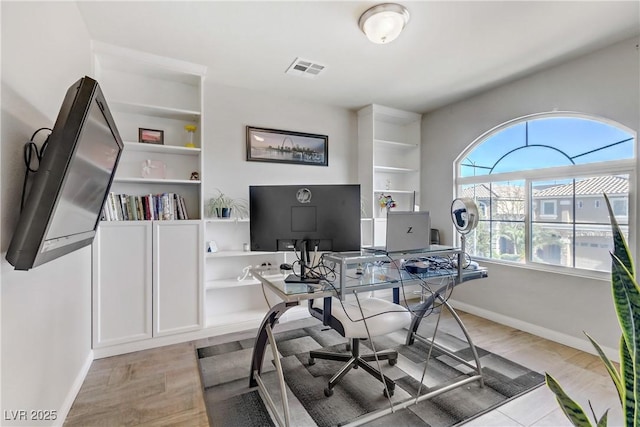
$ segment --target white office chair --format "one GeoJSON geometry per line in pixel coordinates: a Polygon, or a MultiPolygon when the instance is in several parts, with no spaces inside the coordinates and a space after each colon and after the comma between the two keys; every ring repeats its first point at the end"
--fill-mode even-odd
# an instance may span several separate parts
{"type": "Polygon", "coordinates": [[[322,351],[310,351],[309,364],[313,365],[316,358],[328,360],[342,361],[347,362],[329,381],[324,393],[328,397],[332,395],[334,386],[353,368],[361,367],[367,372],[382,382],[387,383],[383,392],[386,397],[394,395],[395,382],[368,363],[375,360],[377,354],[378,360],[388,360],[389,365],[395,365],[398,353],[394,350],[384,350],[373,354],[361,355],[359,346],[360,340],[383,335],[409,327],[411,320],[411,314],[406,308],[388,301],[372,297],[370,298],[360,298],[360,308],[357,301],[344,301],[342,305],[337,298],[310,300],[309,309],[312,315],[322,320],[324,324],[329,326],[346,338],[350,338],[350,353],[338,353],[322,351]],[[331,305],[329,311],[332,315],[325,319],[324,313],[328,300],[331,305]],[[363,313],[365,321],[362,321],[363,313]]]}

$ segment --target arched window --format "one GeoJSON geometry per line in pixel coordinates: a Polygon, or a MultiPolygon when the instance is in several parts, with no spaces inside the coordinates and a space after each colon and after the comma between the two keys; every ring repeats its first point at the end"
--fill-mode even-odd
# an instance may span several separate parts
{"type": "Polygon", "coordinates": [[[634,215],[633,206],[629,203],[630,181],[635,182],[636,133],[607,120],[571,113],[551,113],[530,116],[509,122],[488,132],[473,143],[459,157],[455,164],[457,197],[472,197],[481,208],[478,227],[466,238],[466,249],[471,256],[540,266],[598,271],[610,271],[609,251],[613,250],[609,219],[603,194],[609,196],[617,221],[629,239],[629,220],[634,215]]]}

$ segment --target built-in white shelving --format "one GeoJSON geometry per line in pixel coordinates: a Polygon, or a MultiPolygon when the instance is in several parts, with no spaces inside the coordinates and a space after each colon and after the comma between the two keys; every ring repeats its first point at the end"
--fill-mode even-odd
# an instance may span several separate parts
{"type": "Polygon", "coordinates": [[[211,290],[231,288],[247,286],[252,286],[259,285],[259,282],[255,279],[249,279],[239,280],[231,278],[227,279],[209,280],[205,282],[205,291],[211,290]]]}
{"type": "Polygon", "coordinates": [[[160,118],[188,121],[198,121],[201,115],[200,111],[160,106],[156,105],[135,103],[118,101],[109,102],[112,107],[124,113],[136,115],[152,116],[160,118]]]}
{"type": "Polygon", "coordinates": [[[161,178],[156,179],[152,178],[121,177],[114,178],[114,183],[120,183],[139,184],[143,185],[148,184],[157,184],[161,185],[166,184],[166,185],[173,184],[195,186],[199,186],[202,182],[199,180],[171,179],[161,178]]]}
{"type": "Polygon", "coordinates": [[[204,136],[203,109],[203,80],[207,70],[204,66],[170,58],[163,57],[94,41],[93,46],[95,75],[104,93],[120,134],[125,143],[112,188],[112,192],[132,196],[167,193],[176,193],[184,198],[190,219],[202,219],[202,182],[203,164],[202,141],[204,136]],[[139,128],[163,131],[163,140],[161,144],[139,143],[139,128]],[[185,129],[185,125],[196,125],[192,139],[185,129]],[[148,162],[153,162],[153,174],[148,173],[148,162]],[[199,178],[191,179],[195,172],[199,178]]]}
{"type": "Polygon", "coordinates": [[[178,146],[147,144],[143,144],[136,142],[124,141],[124,146],[127,151],[135,151],[148,153],[169,154],[176,155],[201,156],[201,148],[193,148],[178,146]]]}
{"type": "Polygon", "coordinates": [[[370,105],[358,111],[359,173],[365,219],[362,224],[368,224],[372,229],[372,245],[383,245],[386,216],[386,209],[379,207],[378,200],[381,195],[391,195],[397,205],[396,210],[414,210],[420,198],[420,137],[421,115],[378,105],[370,105]]]}
{"type": "MultiPolygon", "coordinates": [[[[246,251],[244,247],[250,243],[250,223],[248,219],[226,219],[214,218],[205,220],[205,246],[209,247],[209,242],[214,241],[218,251],[205,253],[205,298],[206,326],[223,330],[257,327],[269,308],[260,289],[261,283],[249,276],[239,281],[237,277],[242,277],[245,268],[266,263],[277,266],[293,254],[281,252],[246,251]]],[[[277,299],[271,293],[267,292],[273,304],[277,299]]]]}
{"type": "Polygon", "coordinates": [[[124,147],[111,189],[112,193],[140,196],[174,193],[183,196],[189,219],[160,221],[142,220],[101,222],[93,247],[93,347],[105,356],[157,345],[184,335],[198,333],[205,323],[204,302],[204,271],[202,205],[203,78],[207,67],[93,41],[94,74],[104,94],[120,135],[124,142],[124,147]],[[159,144],[137,142],[140,128],[163,131],[163,142],[159,144]],[[196,125],[192,142],[184,125],[196,125]],[[191,179],[194,171],[198,179],[191,179]]]}

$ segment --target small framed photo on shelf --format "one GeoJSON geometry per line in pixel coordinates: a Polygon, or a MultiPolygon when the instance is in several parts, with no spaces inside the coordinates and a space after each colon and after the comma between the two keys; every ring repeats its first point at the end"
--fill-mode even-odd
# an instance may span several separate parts
{"type": "Polygon", "coordinates": [[[143,128],[139,128],[139,143],[157,144],[162,145],[164,144],[164,131],[162,130],[149,129],[143,128]]]}

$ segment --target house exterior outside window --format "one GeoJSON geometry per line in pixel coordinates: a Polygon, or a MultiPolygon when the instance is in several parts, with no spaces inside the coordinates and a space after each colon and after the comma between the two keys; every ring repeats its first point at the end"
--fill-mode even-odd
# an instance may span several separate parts
{"type": "Polygon", "coordinates": [[[610,198],[615,217],[629,239],[629,220],[633,215],[629,204],[630,180],[635,180],[636,135],[633,131],[605,120],[572,113],[555,113],[535,115],[507,123],[485,134],[462,153],[455,164],[457,197],[472,197],[480,207],[478,227],[466,238],[466,249],[471,256],[504,262],[523,264],[536,268],[559,270],[579,270],[588,275],[592,272],[605,272],[610,270],[610,252],[613,248],[608,211],[604,202],[604,193],[610,198]]]}
{"type": "Polygon", "coordinates": [[[613,212],[617,218],[626,217],[628,216],[628,198],[617,198],[612,200],[611,200],[613,212]]]}
{"type": "Polygon", "coordinates": [[[552,217],[556,217],[557,201],[555,200],[542,200],[541,203],[541,210],[540,215],[542,216],[551,218],[552,217]]]}

